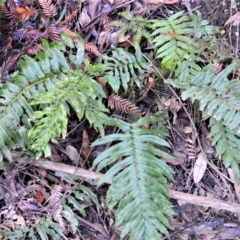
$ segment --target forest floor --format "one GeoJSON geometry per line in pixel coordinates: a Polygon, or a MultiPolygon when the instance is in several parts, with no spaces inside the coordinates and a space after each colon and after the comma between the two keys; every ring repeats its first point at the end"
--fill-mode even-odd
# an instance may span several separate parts
{"type": "MultiPolygon", "coordinates": [[[[170,240],[223,240],[240,239],[240,185],[235,178],[231,168],[226,169],[220,160],[214,155],[215,151],[207,137],[209,133],[207,127],[203,124],[198,124],[203,149],[209,156],[207,169],[202,172],[201,181],[195,181],[194,176],[196,156],[190,157],[186,153],[188,148],[198,148],[191,141],[185,142],[184,135],[188,133],[189,120],[183,110],[177,114],[178,126],[173,124],[173,119],[169,117],[168,126],[171,133],[168,140],[175,149],[176,161],[169,163],[174,172],[175,182],[168,182],[169,190],[172,206],[176,214],[170,221],[170,240]]],[[[81,149],[84,135],[91,144],[99,135],[89,125],[86,121],[79,122],[74,114],[69,120],[69,133],[66,139],[59,139],[58,144],[51,144],[52,157],[47,159],[42,158],[29,164],[11,163],[6,163],[0,173],[0,234],[2,229],[14,232],[16,222],[23,226],[30,226],[43,216],[46,211],[43,207],[49,197],[49,187],[55,184],[61,185],[65,195],[70,191],[68,187],[73,185],[71,181],[82,181],[80,177],[86,176],[90,179],[99,178],[100,174],[89,171],[97,153],[103,151],[100,147],[92,149],[90,153],[83,153],[81,149]],[[4,225],[6,219],[11,222],[11,226],[4,225]],[[66,176],[70,177],[69,182],[65,181],[66,176]]],[[[148,4],[148,0],[140,1],[136,0],[128,1],[78,1],[63,1],[59,0],[52,3],[62,3],[57,11],[61,12],[65,9],[66,13],[72,13],[72,30],[81,34],[84,39],[88,57],[91,61],[95,61],[100,54],[111,54],[111,47],[116,41],[116,37],[113,33],[107,43],[103,42],[104,30],[99,23],[101,14],[105,11],[106,21],[110,19],[114,20],[120,18],[116,13],[120,11],[127,11],[136,16],[141,15],[151,19],[167,17],[173,13],[183,10],[187,13],[198,11],[202,14],[202,17],[221,30],[219,37],[220,46],[231,55],[236,57],[240,57],[239,30],[240,17],[225,25],[226,21],[240,10],[240,2],[236,0],[194,0],[175,2],[171,4],[171,0],[161,1],[157,4],[148,4]],[[80,13],[73,13],[80,6],[80,13]]],[[[77,216],[78,222],[78,231],[74,234],[69,231],[65,239],[101,240],[120,240],[120,230],[114,226],[114,213],[108,211],[105,202],[106,184],[98,189],[87,183],[90,189],[97,194],[100,205],[97,207],[93,205],[86,205],[84,201],[80,204],[86,211],[86,217],[77,216]]],[[[0,22],[1,35],[0,52],[2,56],[0,63],[2,67],[2,80],[9,81],[6,73],[10,73],[19,68],[17,61],[22,54],[34,55],[40,48],[31,43],[40,37],[39,29],[46,27],[49,23],[47,19],[41,19],[42,22],[28,22],[32,29],[27,31],[19,29],[3,30],[4,21],[2,18],[0,22]]],[[[54,26],[45,34],[49,34],[48,39],[53,41],[58,40],[59,34],[54,26]]],[[[192,119],[196,119],[196,110],[194,105],[187,101],[185,107],[191,115],[192,119]]],[[[126,49],[131,47],[127,40],[132,36],[125,36],[118,45],[126,49]]],[[[31,5],[37,9],[38,5],[29,0],[25,1],[25,6],[31,5]]],[[[20,153],[16,150],[11,152],[14,159],[18,159],[20,153]]],[[[21,1],[6,0],[6,3],[17,4],[21,1]]],[[[153,102],[149,101],[147,108],[153,102]]],[[[54,209],[47,209],[48,213],[54,209]]],[[[11,17],[16,21],[17,17],[11,17]]],[[[4,237],[0,235],[0,239],[4,239],[4,237]]],[[[109,132],[115,130],[110,128],[109,132]]]]}

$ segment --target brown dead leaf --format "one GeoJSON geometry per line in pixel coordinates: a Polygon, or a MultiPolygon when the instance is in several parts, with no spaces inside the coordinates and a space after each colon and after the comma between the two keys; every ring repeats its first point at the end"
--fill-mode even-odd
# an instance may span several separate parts
{"type": "Polygon", "coordinates": [[[200,182],[200,181],[202,178],[206,170],[207,166],[207,159],[206,159],[204,154],[201,152],[200,152],[194,165],[193,174],[194,182],[196,183],[200,182]]]}
{"type": "Polygon", "coordinates": [[[76,148],[70,145],[69,144],[66,148],[67,154],[70,160],[71,160],[75,163],[74,164],[78,165],[79,154],[76,148]]]}
{"type": "Polygon", "coordinates": [[[224,26],[226,26],[226,25],[238,20],[240,20],[240,12],[237,13],[232,16],[225,22],[224,26]]]}
{"type": "Polygon", "coordinates": [[[87,12],[86,8],[83,8],[83,9],[80,14],[79,18],[79,22],[82,27],[83,27],[90,23],[91,19],[87,12]]]}
{"type": "Polygon", "coordinates": [[[37,199],[38,203],[42,203],[43,202],[45,198],[41,190],[37,190],[37,199]]]}

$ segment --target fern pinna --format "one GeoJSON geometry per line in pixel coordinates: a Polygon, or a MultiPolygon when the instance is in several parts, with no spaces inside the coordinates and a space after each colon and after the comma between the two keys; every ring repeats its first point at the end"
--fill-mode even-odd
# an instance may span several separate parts
{"type": "Polygon", "coordinates": [[[172,179],[171,168],[158,158],[172,158],[160,148],[164,146],[170,147],[164,139],[166,133],[158,129],[148,129],[140,127],[147,123],[152,123],[163,120],[161,112],[153,116],[142,118],[135,122],[130,124],[118,119],[109,118],[104,121],[106,124],[119,127],[123,133],[109,135],[95,141],[92,145],[94,146],[111,142],[117,142],[115,144],[104,151],[95,159],[94,164],[99,171],[113,163],[120,158],[124,159],[111,167],[97,183],[100,185],[110,178],[115,177],[112,184],[108,190],[106,199],[110,209],[112,209],[117,206],[116,217],[116,226],[122,225],[121,237],[123,238],[130,232],[130,239],[159,239],[159,231],[168,236],[168,227],[170,227],[166,216],[171,216],[173,213],[168,198],[167,184],[164,178],[172,179]]]}
{"type": "Polygon", "coordinates": [[[182,82],[179,80],[169,81],[172,85],[186,90],[182,94],[183,101],[189,98],[194,101],[198,100],[203,117],[211,116],[210,124],[211,130],[210,136],[213,139],[212,144],[216,146],[216,152],[223,160],[226,167],[232,166],[236,176],[240,181],[240,174],[239,167],[237,166],[240,161],[238,154],[240,147],[239,143],[240,129],[240,94],[238,89],[240,89],[240,84],[238,79],[229,80],[228,78],[240,65],[239,60],[235,60],[220,73],[216,74],[217,67],[211,64],[210,64],[205,67],[188,82],[182,82]]]}
{"type": "Polygon", "coordinates": [[[150,20],[152,24],[151,27],[154,31],[150,34],[153,39],[154,47],[157,48],[156,57],[161,59],[161,64],[163,67],[171,70],[173,67],[177,66],[181,69],[176,69],[175,75],[180,73],[182,70],[182,61],[187,61],[190,66],[190,71],[194,74],[200,67],[195,63],[205,61],[199,53],[199,48],[205,49],[206,45],[206,41],[210,41],[211,37],[217,32],[214,27],[209,25],[207,20],[201,21],[201,17],[194,15],[184,15],[184,11],[179,11],[171,16],[167,19],[161,20],[150,20]]]}
{"type": "MultiPolygon", "coordinates": [[[[49,141],[54,141],[59,135],[66,136],[68,103],[72,106],[81,120],[84,113],[91,123],[96,123],[103,114],[107,110],[99,99],[106,96],[99,84],[85,76],[83,72],[78,66],[83,60],[83,42],[79,41],[77,53],[75,53],[70,49],[68,53],[72,64],[77,68],[74,70],[70,69],[67,59],[64,55],[65,47],[61,42],[55,42],[50,44],[46,41],[43,41],[44,52],[38,52],[34,59],[25,55],[20,61],[21,71],[14,73],[11,77],[11,82],[4,83],[1,87],[0,93],[1,97],[0,116],[0,163],[2,164],[3,154],[10,162],[12,159],[10,151],[12,148],[31,149],[40,157],[44,151],[45,155],[50,155],[49,141]],[[57,95],[52,94],[54,90],[59,92],[62,88],[61,94],[57,95]],[[98,115],[93,115],[92,107],[98,111],[98,115]],[[33,105],[37,104],[40,108],[38,112],[33,105]],[[32,121],[34,121],[34,127],[30,130],[32,121]],[[89,93],[93,99],[88,99],[89,93]],[[55,99],[61,95],[61,99],[55,99]],[[78,84],[78,88],[74,87],[78,84]]],[[[63,34],[63,39],[70,46],[74,47],[74,45],[68,37],[63,34]]]]}

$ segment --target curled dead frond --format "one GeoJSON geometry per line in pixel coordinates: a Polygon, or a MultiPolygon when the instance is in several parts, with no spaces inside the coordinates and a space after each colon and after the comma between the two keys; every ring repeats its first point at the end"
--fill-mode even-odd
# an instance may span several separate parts
{"type": "Polygon", "coordinates": [[[121,98],[121,97],[115,94],[112,94],[108,99],[108,107],[112,108],[110,109],[115,109],[124,113],[131,114],[133,114],[137,116],[137,117],[141,117],[141,111],[139,107],[138,107],[134,104],[129,101],[129,100],[121,98]]]}
{"type": "Polygon", "coordinates": [[[171,98],[166,99],[165,97],[161,98],[163,99],[163,104],[167,110],[168,110],[172,111],[177,112],[181,109],[181,105],[180,104],[176,98],[175,96],[171,96],[171,98]]]}

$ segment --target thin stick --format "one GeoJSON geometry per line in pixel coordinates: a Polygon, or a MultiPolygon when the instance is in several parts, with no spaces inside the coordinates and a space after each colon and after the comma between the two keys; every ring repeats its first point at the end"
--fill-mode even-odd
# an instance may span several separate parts
{"type": "MultiPolygon", "coordinates": [[[[240,213],[240,204],[229,202],[224,201],[201,196],[191,195],[193,194],[184,193],[172,190],[169,190],[169,194],[170,198],[174,199],[187,201],[189,203],[206,207],[209,207],[228,211],[238,213],[240,213]]],[[[103,174],[94,172],[92,171],[60,163],[50,161],[42,159],[33,162],[32,165],[38,167],[55,171],[58,171],[87,179],[95,180],[98,179],[103,176],[103,174]]],[[[107,183],[111,184],[113,180],[114,179],[110,179],[105,183],[107,183]]]]}

